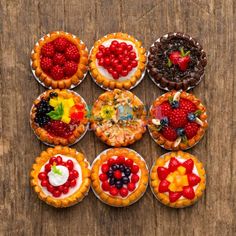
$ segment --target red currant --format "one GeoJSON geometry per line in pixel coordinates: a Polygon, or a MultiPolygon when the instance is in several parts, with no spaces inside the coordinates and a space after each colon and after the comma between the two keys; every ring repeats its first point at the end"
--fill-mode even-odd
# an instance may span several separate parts
{"type": "Polygon", "coordinates": [[[114,59],[112,65],[114,68],[119,64],[119,60],[115,59],[115,61],[114,59]]]}
{"type": "Polygon", "coordinates": [[[98,52],[96,55],[97,60],[98,59],[101,59],[103,57],[103,53],[102,52],[98,52]]]}
{"type": "Polygon", "coordinates": [[[104,58],[101,58],[98,63],[101,67],[102,66],[104,65],[104,58]]]}
{"type": "Polygon", "coordinates": [[[127,67],[129,63],[129,61],[125,59],[122,61],[122,65],[125,67],[127,67]]]}
{"type": "Polygon", "coordinates": [[[38,178],[41,180],[47,179],[47,174],[45,172],[41,172],[38,174],[38,178]]]}
{"type": "Polygon", "coordinates": [[[68,179],[71,180],[75,178],[74,175],[73,171],[71,171],[70,170],[68,179]]]}
{"type": "Polygon", "coordinates": [[[127,44],[125,42],[121,42],[120,45],[120,46],[122,49],[126,49],[127,48],[127,44]]]}
{"type": "Polygon", "coordinates": [[[139,176],[135,174],[132,174],[131,179],[132,184],[133,183],[137,183],[139,180],[139,176]]]}
{"type": "Polygon", "coordinates": [[[139,169],[140,168],[136,165],[133,165],[131,168],[131,172],[134,174],[138,173],[139,169]]]}
{"type": "Polygon", "coordinates": [[[43,187],[47,187],[48,183],[48,181],[47,180],[43,180],[42,179],[41,184],[43,187]]]}
{"type": "Polygon", "coordinates": [[[59,190],[54,190],[53,192],[53,196],[56,197],[60,197],[61,193],[59,190]]]}
{"type": "Polygon", "coordinates": [[[124,58],[123,55],[118,55],[118,59],[121,63],[122,62],[124,58]]]}
{"type": "Polygon", "coordinates": [[[109,168],[108,164],[103,164],[101,168],[101,169],[103,173],[107,173],[109,169],[109,168]]]}
{"type": "Polygon", "coordinates": [[[108,178],[109,177],[105,174],[103,173],[99,175],[99,179],[102,181],[106,181],[108,178]]]}
{"type": "Polygon", "coordinates": [[[76,185],[76,180],[74,179],[73,178],[70,182],[70,186],[73,187],[76,185]]]}
{"type": "Polygon", "coordinates": [[[127,69],[128,72],[132,70],[132,66],[130,65],[128,65],[126,69],[127,69]]]}
{"type": "Polygon", "coordinates": [[[116,53],[119,55],[120,54],[122,54],[123,50],[121,47],[117,47],[116,49],[116,53]]]}
{"type": "Polygon", "coordinates": [[[100,50],[102,53],[105,48],[105,46],[101,45],[99,47],[99,52],[100,50]]]}
{"type": "Polygon", "coordinates": [[[48,191],[52,193],[55,189],[54,188],[51,184],[48,183],[47,188],[48,191]]]}
{"type": "Polygon", "coordinates": [[[58,190],[61,192],[63,192],[64,188],[64,186],[62,185],[58,187],[58,190]]]}
{"type": "Polygon", "coordinates": [[[123,188],[120,189],[120,194],[122,197],[126,197],[128,194],[128,189],[123,187],[123,188]]]}
{"type": "Polygon", "coordinates": [[[56,162],[56,157],[51,157],[49,161],[50,164],[54,164],[52,163],[56,162]]]}
{"type": "Polygon", "coordinates": [[[120,170],[116,170],[115,172],[114,170],[114,177],[117,179],[121,179],[122,178],[122,174],[120,170]]]}
{"type": "Polygon", "coordinates": [[[51,170],[51,164],[49,163],[47,164],[46,164],[44,168],[46,172],[52,171],[51,170]]]}
{"type": "Polygon", "coordinates": [[[128,75],[128,71],[126,70],[122,70],[121,75],[124,76],[124,77],[128,75]]]}
{"type": "Polygon", "coordinates": [[[64,195],[65,194],[69,192],[69,188],[66,186],[64,186],[63,191],[64,195]]]}
{"type": "Polygon", "coordinates": [[[109,48],[110,50],[110,51],[114,52],[116,49],[116,45],[115,44],[111,44],[109,48]]]}
{"type": "Polygon", "coordinates": [[[113,71],[112,73],[112,77],[115,79],[118,79],[119,77],[119,75],[117,71],[113,71]]]}
{"type": "Polygon", "coordinates": [[[109,191],[110,189],[110,185],[109,185],[108,181],[104,181],[101,186],[104,191],[109,191]]]}
{"type": "Polygon", "coordinates": [[[134,61],[131,61],[131,65],[134,69],[138,64],[139,63],[135,60],[132,60],[134,61]]]}
{"type": "Polygon", "coordinates": [[[133,47],[132,45],[128,45],[127,48],[128,51],[130,51],[134,48],[133,47]]]}
{"type": "Polygon", "coordinates": [[[133,60],[134,59],[136,59],[136,53],[134,52],[130,52],[129,57],[129,58],[133,60]]]}
{"type": "Polygon", "coordinates": [[[72,170],[72,172],[74,176],[74,178],[78,178],[79,174],[77,170],[72,170]]]}
{"type": "Polygon", "coordinates": [[[131,182],[129,183],[128,183],[127,187],[129,191],[133,191],[135,188],[135,184],[131,182]]]}
{"type": "Polygon", "coordinates": [[[123,156],[118,156],[116,160],[117,164],[124,164],[125,162],[125,157],[123,156]]]}
{"type": "Polygon", "coordinates": [[[104,60],[104,64],[108,66],[109,64],[110,66],[110,58],[108,57],[107,56],[104,60]]]}
{"type": "Polygon", "coordinates": [[[69,170],[72,170],[74,166],[74,165],[72,160],[67,160],[66,165],[69,170]]]}
{"type": "Polygon", "coordinates": [[[57,156],[56,158],[56,162],[59,166],[62,162],[62,157],[61,156],[57,156]]]}
{"type": "Polygon", "coordinates": [[[109,54],[110,56],[110,52],[109,48],[105,48],[104,50],[104,54],[108,56],[109,54]]]}
{"type": "Polygon", "coordinates": [[[111,75],[113,72],[113,71],[112,67],[110,67],[109,66],[108,71],[111,75]]]}
{"type": "Polygon", "coordinates": [[[111,188],[110,186],[110,191],[109,192],[112,196],[116,196],[118,193],[118,189],[117,188],[112,186],[111,188]]]}
{"type": "Polygon", "coordinates": [[[64,185],[64,187],[70,187],[70,182],[68,180],[64,185]]]}
{"type": "Polygon", "coordinates": [[[133,165],[133,160],[132,159],[128,159],[125,161],[125,165],[131,168],[133,165]]]}
{"type": "MultiPolygon", "coordinates": [[[[111,166],[116,163],[116,162],[117,161],[112,158],[110,158],[107,162],[108,166],[111,166]]],[[[109,168],[108,169],[109,171],[109,168]]]]}
{"type": "Polygon", "coordinates": [[[113,40],[111,44],[117,46],[119,44],[117,40],[113,40]]]}
{"type": "Polygon", "coordinates": [[[119,73],[123,72],[122,71],[122,64],[121,66],[120,64],[116,66],[116,71],[119,73]]]}

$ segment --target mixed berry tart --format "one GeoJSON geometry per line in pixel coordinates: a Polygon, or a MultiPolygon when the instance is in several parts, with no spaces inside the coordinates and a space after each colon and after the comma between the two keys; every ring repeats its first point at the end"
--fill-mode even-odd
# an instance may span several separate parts
{"type": "Polygon", "coordinates": [[[157,143],[163,147],[168,150],[184,150],[189,148],[195,145],[203,136],[208,125],[207,120],[206,109],[203,105],[200,100],[193,95],[186,92],[179,92],[173,91],[165,94],[156,99],[150,109],[150,118],[148,124],[149,130],[151,135],[155,141],[157,143]]]}
{"type": "Polygon", "coordinates": [[[81,201],[87,194],[89,190],[91,181],[90,178],[90,166],[88,162],[85,158],[83,154],[78,152],[74,149],[69,148],[67,147],[57,146],[54,148],[49,148],[41,153],[39,157],[36,158],[35,162],[32,167],[30,175],[31,186],[33,187],[39,198],[48,204],[58,208],[67,207],[71,206],[81,201]]]}
{"type": "Polygon", "coordinates": [[[129,91],[116,89],[111,91],[108,91],[100,95],[96,102],[94,103],[91,114],[91,127],[99,138],[108,145],[117,147],[130,145],[141,138],[143,134],[146,130],[146,111],[144,106],[140,99],[129,91]]]}
{"type": "Polygon", "coordinates": [[[186,34],[180,33],[169,33],[158,39],[151,47],[149,53],[148,59],[147,70],[151,79],[162,89],[168,90],[168,91],[173,89],[178,90],[186,90],[190,89],[194,87],[201,81],[204,76],[204,69],[207,63],[206,54],[201,46],[197,40],[193,38],[186,34]]]}
{"type": "Polygon", "coordinates": [[[111,206],[120,207],[128,206],[139,200],[145,192],[148,185],[148,171],[147,166],[143,158],[139,154],[134,151],[130,149],[124,148],[115,148],[111,149],[108,149],[101,153],[94,161],[92,165],[91,175],[92,185],[93,190],[96,196],[102,201],[107,204],[111,206]]]}
{"type": "Polygon", "coordinates": [[[188,153],[180,151],[176,152],[172,152],[165,154],[156,160],[150,172],[150,185],[153,192],[157,199],[161,201],[165,205],[176,208],[181,208],[189,206],[195,203],[202,196],[205,189],[206,181],[205,171],[203,166],[201,162],[194,156],[188,153]]]}
{"type": "Polygon", "coordinates": [[[42,94],[35,100],[33,105],[31,109],[30,118],[31,126],[34,131],[36,135],[40,140],[46,144],[51,145],[61,145],[65,146],[74,144],[80,140],[86,132],[88,127],[88,121],[87,117],[88,111],[87,106],[83,98],[78,94],[70,90],[62,90],[56,89],[54,90],[48,90],[42,94]]]}
{"type": "Polygon", "coordinates": [[[91,51],[90,56],[90,61],[89,65],[90,69],[90,73],[96,83],[101,87],[107,90],[116,88],[123,89],[130,89],[137,85],[142,79],[144,75],[146,63],[146,50],[142,47],[142,43],[133,37],[127,34],[118,32],[120,33],[115,33],[109,34],[96,41],[91,51]]]}
{"type": "Polygon", "coordinates": [[[31,61],[32,71],[36,79],[44,86],[48,88],[58,88],[62,89],[67,88],[73,88],[79,84],[85,78],[88,68],[88,51],[84,43],[77,37],[69,33],[67,33],[60,31],[56,31],[58,32],[53,32],[46,35],[37,42],[33,49],[31,57],[31,61]]]}

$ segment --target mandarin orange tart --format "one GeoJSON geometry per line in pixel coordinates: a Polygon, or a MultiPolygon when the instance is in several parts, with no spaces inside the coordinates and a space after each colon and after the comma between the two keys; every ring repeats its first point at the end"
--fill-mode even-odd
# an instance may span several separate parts
{"type": "Polygon", "coordinates": [[[60,31],[56,31],[46,35],[37,42],[32,52],[31,59],[32,72],[37,80],[44,86],[48,88],[58,88],[62,89],[67,88],[73,88],[79,84],[85,78],[88,68],[88,51],[84,43],[77,37],[69,33],[64,32],[60,31]]]}
{"type": "Polygon", "coordinates": [[[156,143],[168,150],[184,150],[189,148],[195,145],[203,136],[208,125],[207,120],[206,109],[203,105],[200,100],[193,95],[185,92],[176,91],[172,91],[165,94],[156,99],[150,109],[150,118],[148,124],[149,130],[151,135],[156,143]]]}
{"type": "Polygon", "coordinates": [[[90,61],[89,65],[91,74],[95,82],[103,88],[108,90],[116,88],[123,89],[130,89],[137,85],[140,82],[144,75],[146,63],[146,50],[142,47],[142,43],[134,38],[134,37],[124,33],[118,32],[120,33],[115,33],[109,34],[96,41],[91,51],[90,56],[90,61]]]}
{"type": "Polygon", "coordinates": [[[206,181],[205,171],[201,162],[194,156],[188,153],[180,151],[176,152],[167,153],[157,159],[152,168],[150,174],[150,185],[153,192],[157,199],[161,201],[165,205],[176,208],[180,208],[189,206],[195,203],[202,195],[205,189],[206,181]]]}
{"type": "Polygon", "coordinates": [[[94,161],[92,165],[91,175],[92,185],[93,190],[98,198],[105,203],[111,206],[120,207],[128,206],[139,200],[145,192],[148,184],[148,171],[147,166],[143,158],[139,154],[134,151],[130,149],[124,148],[114,148],[112,149],[108,149],[101,153],[94,161]]]}
{"type": "Polygon", "coordinates": [[[146,112],[143,104],[138,97],[129,91],[114,89],[116,90],[106,92],[99,96],[99,97],[93,106],[91,114],[91,127],[94,131],[97,136],[108,145],[117,147],[130,145],[141,138],[143,134],[146,130],[146,112]]]}
{"type": "Polygon", "coordinates": [[[78,152],[74,149],[69,148],[67,147],[57,146],[54,148],[49,148],[41,153],[39,157],[36,158],[35,162],[32,167],[30,175],[31,186],[33,187],[39,198],[48,204],[58,208],[67,207],[71,206],[83,200],[83,199],[87,194],[89,190],[90,186],[90,166],[88,162],[85,158],[83,154],[78,152]]]}
{"type": "Polygon", "coordinates": [[[80,140],[86,132],[88,127],[87,110],[88,112],[87,106],[83,98],[78,94],[72,91],[68,90],[62,90],[57,89],[53,90],[48,90],[42,94],[35,100],[31,110],[30,117],[31,126],[34,132],[39,139],[43,142],[49,145],[59,145],[59,144],[64,146],[73,144],[80,140]]]}

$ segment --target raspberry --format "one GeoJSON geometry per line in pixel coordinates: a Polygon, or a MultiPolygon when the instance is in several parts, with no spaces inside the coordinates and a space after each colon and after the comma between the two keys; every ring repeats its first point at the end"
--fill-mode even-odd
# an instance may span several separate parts
{"type": "Polygon", "coordinates": [[[52,43],[47,43],[43,45],[41,49],[41,54],[46,57],[53,57],[55,52],[54,49],[54,47],[52,43]]]}
{"type": "Polygon", "coordinates": [[[64,52],[68,46],[69,45],[69,41],[66,39],[62,37],[59,37],[53,41],[55,49],[59,52],[64,52]]]}
{"type": "Polygon", "coordinates": [[[162,134],[167,140],[171,141],[175,141],[177,138],[177,134],[175,130],[171,127],[164,127],[161,132],[162,132],[162,134]]]}
{"type": "Polygon", "coordinates": [[[71,45],[66,49],[65,53],[65,57],[69,60],[75,61],[78,62],[80,57],[79,51],[77,47],[75,45],[71,45]]]}
{"type": "Polygon", "coordinates": [[[174,127],[172,128],[177,128],[184,127],[184,125],[186,125],[188,121],[187,120],[187,116],[184,110],[183,110],[179,108],[173,110],[172,111],[169,117],[170,126],[174,127]]]}
{"type": "Polygon", "coordinates": [[[186,113],[195,112],[197,109],[196,105],[192,102],[186,99],[182,99],[182,97],[179,102],[180,106],[180,108],[186,112],[186,113]]]}
{"type": "Polygon", "coordinates": [[[199,125],[197,123],[193,122],[190,123],[190,122],[186,124],[184,128],[185,129],[185,133],[188,139],[190,139],[194,137],[196,135],[199,128],[199,125]]]}
{"type": "Polygon", "coordinates": [[[43,71],[47,72],[51,70],[52,66],[53,66],[52,59],[48,57],[42,57],[40,60],[40,65],[43,71]]]}
{"type": "Polygon", "coordinates": [[[54,65],[59,65],[63,66],[65,62],[65,58],[63,54],[59,53],[56,53],[53,58],[53,61],[54,65]]]}
{"type": "Polygon", "coordinates": [[[65,63],[64,70],[65,75],[70,77],[71,76],[75,74],[78,68],[78,65],[73,61],[68,61],[65,63]]]}
{"type": "Polygon", "coordinates": [[[63,68],[58,65],[57,65],[53,67],[51,71],[51,76],[52,76],[54,80],[59,80],[63,79],[64,75],[63,68]]]}

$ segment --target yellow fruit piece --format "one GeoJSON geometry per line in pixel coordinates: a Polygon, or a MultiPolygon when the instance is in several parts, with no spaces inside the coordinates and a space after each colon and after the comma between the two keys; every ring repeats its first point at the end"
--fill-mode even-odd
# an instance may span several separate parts
{"type": "Polygon", "coordinates": [[[66,116],[63,115],[61,119],[61,121],[62,121],[67,124],[69,124],[71,119],[70,117],[66,116]]]}
{"type": "Polygon", "coordinates": [[[54,108],[58,106],[58,100],[53,98],[51,98],[49,102],[50,106],[54,107],[54,108]]]}
{"type": "Polygon", "coordinates": [[[74,106],[74,104],[75,104],[73,99],[71,97],[70,99],[66,99],[62,102],[64,106],[65,107],[66,107],[70,108],[74,106]]]}
{"type": "Polygon", "coordinates": [[[171,183],[175,180],[174,179],[173,173],[172,173],[168,175],[166,179],[168,181],[171,183]]]}
{"type": "Polygon", "coordinates": [[[175,182],[176,186],[182,186],[182,176],[178,175],[177,177],[176,175],[175,182]]]}
{"type": "Polygon", "coordinates": [[[169,190],[173,192],[175,192],[177,189],[175,184],[173,183],[172,182],[169,186],[169,190]]]}
{"type": "Polygon", "coordinates": [[[177,168],[178,172],[182,175],[185,175],[186,173],[186,168],[182,166],[180,166],[177,168]]]}
{"type": "Polygon", "coordinates": [[[182,186],[188,186],[189,184],[187,175],[183,175],[185,176],[182,176],[182,186]]]}

